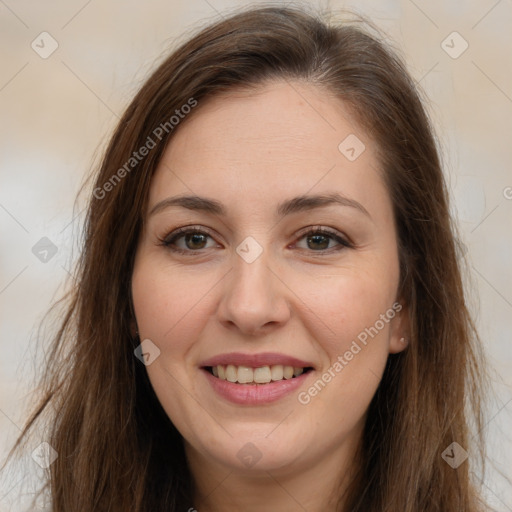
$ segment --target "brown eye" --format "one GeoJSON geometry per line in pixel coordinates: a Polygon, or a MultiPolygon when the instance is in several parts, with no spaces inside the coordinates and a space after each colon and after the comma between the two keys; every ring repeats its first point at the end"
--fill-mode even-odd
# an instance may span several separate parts
{"type": "Polygon", "coordinates": [[[329,244],[332,239],[327,236],[320,234],[316,234],[307,237],[308,248],[316,250],[318,249],[323,250],[328,248],[329,244]]]}
{"type": "Polygon", "coordinates": [[[207,249],[216,246],[212,236],[203,230],[196,228],[182,228],[175,231],[160,241],[162,245],[176,252],[187,253],[198,252],[203,249],[207,249]],[[209,240],[211,241],[209,246],[209,240]]]}
{"type": "Polygon", "coordinates": [[[197,233],[193,233],[191,234],[187,234],[184,236],[185,244],[188,249],[204,249],[208,236],[203,234],[197,233]]]}
{"type": "Polygon", "coordinates": [[[322,228],[311,230],[303,235],[299,240],[305,240],[305,246],[297,242],[297,246],[302,249],[308,249],[314,252],[331,252],[331,250],[339,250],[347,247],[351,247],[350,243],[335,232],[322,228]]]}

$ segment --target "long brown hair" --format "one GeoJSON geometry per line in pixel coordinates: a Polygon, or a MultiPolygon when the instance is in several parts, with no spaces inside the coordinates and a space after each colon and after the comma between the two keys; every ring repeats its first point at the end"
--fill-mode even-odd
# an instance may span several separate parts
{"type": "Polygon", "coordinates": [[[474,512],[483,508],[469,466],[484,461],[481,434],[474,437],[474,452],[469,425],[482,432],[480,385],[482,381],[478,338],[466,306],[453,227],[450,218],[447,191],[433,132],[416,86],[399,58],[368,25],[357,23],[330,23],[301,10],[282,7],[266,7],[242,11],[205,28],[171,54],[148,79],[122,116],[104,155],[89,203],[81,254],[75,274],[76,284],[65,299],[66,311],[52,344],[41,386],[42,398],[14,448],[18,448],[44,413],[51,410],[49,443],[59,455],[49,469],[49,486],[54,512],[183,511],[193,506],[193,482],[187,466],[181,438],[156,398],[143,365],[133,354],[138,341],[134,336],[130,291],[133,263],[152,175],[170,138],[183,120],[176,112],[187,113],[207,98],[238,87],[253,87],[271,79],[299,80],[320,88],[343,101],[378,147],[381,168],[393,203],[398,235],[401,272],[400,292],[410,314],[411,338],[406,351],[389,357],[382,381],[370,406],[363,438],[361,468],[338,510],[357,512],[474,512]],[[443,455],[455,442],[470,453],[469,460],[454,468],[443,455]],[[154,142],[142,159],[133,154],[154,142]]]}

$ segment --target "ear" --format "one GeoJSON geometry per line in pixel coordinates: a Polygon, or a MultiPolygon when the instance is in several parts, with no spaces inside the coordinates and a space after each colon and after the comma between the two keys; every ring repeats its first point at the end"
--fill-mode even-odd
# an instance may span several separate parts
{"type": "Polygon", "coordinates": [[[390,326],[389,353],[398,353],[406,349],[410,342],[411,333],[410,326],[409,307],[403,302],[398,300],[393,304],[392,308],[395,312],[395,316],[390,320],[390,326]]]}

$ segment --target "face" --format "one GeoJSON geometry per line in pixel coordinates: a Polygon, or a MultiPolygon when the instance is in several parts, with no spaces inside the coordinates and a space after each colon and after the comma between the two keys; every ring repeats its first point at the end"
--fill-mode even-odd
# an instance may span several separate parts
{"type": "Polygon", "coordinates": [[[404,349],[405,309],[397,296],[399,277],[397,242],[391,202],[378,165],[375,145],[350,116],[341,101],[312,85],[272,82],[251,91],[238,91],[206,101],[181,125],[168,146],[152,180],[144,230],[139,240],[132,280],[133,301],[139,333],[154,358],[146,368],[159,402],[184,438],[188,457],[201,463],[248,472],[266,470],[290,472],[317,465],[330,458],[348,456],[361,434],[367,408],[378,386],[388,355],[404,349]]]}

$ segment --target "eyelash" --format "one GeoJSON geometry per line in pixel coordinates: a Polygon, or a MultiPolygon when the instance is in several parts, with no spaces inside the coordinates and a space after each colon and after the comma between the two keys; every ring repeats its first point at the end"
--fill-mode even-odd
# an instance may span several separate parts
{"type": "MultiPolygon", "coordinates": [[[[182,249],[172,246],[176,241],[187,234],[199,234],[206,235],[213,239],[212,235],[206,228],[195,226],[188,226],[177,229],[163,238],[159,238],[159,245],[163,246],[174,252],[190,256],[195,253],[200,254],[204,249],[193,250],[191,249],[182,249]]],[[[301,234],[297,240],[298,241],[308,236],[320,234],[330,238],[339,244],[337,247],[315,251],[316,250],[308,250],[313,254],[322,256],[332,254],[332,252],[341,250],[345,248],[353,248],[353,246],[349,241],[342,237],[336,232],[320,226],[310,228],[308,231],[301,234]]]]}

